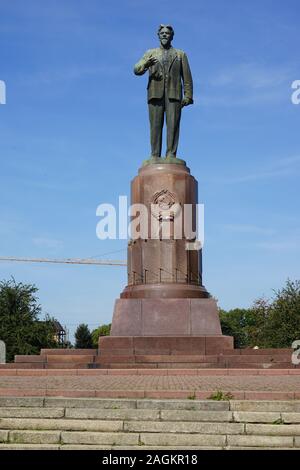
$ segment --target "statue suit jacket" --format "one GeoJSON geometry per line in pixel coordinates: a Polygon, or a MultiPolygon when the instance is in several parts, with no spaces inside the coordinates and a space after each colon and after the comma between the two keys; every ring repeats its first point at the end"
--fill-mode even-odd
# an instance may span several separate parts
{"type": "Polygon", "coordinates": [[[171,47],[169,51],[169,56],[168,69],[166,74],[164,73],[163,62],[162,63],[163,52],[162,48],[149,49],[138,63],[134,66],[134,73],[137,75],[143,75],[146,71],[145,64],[151,55],[157,58],[158,62],[149,68],[149,79],[147,88],[148,92],[148,102],[152,99],[159,99],[163,97],[165,89],[169,97],[167,98],[181,101],[184,90],[184,97],[188,99],[193,103],[193,84],[192,77],[187,57],[183,51],[171,47]]]}

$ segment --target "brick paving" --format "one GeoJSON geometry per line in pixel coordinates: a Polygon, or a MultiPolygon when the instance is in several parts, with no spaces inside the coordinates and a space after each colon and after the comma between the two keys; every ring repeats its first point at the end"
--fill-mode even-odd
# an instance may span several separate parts
{"type": "Polygon", "coordinates": [[[36,390],[97,390],[95,391],[116,390],[132,391],[153,390],[163,391],[170,390],[176,391],[187,390],[196,391],[218,390],[247,391],[255,391],[300,392],[300,375],[256,376],[191,376],[187,375],[175,376],[166,376],[146,375],[142,376],[120,375],[102,375],[98,376],[47,376],[43,377],[35,376],[0,376],[0,389],[18,389],[23,390],[27,389],[36,390]]]}

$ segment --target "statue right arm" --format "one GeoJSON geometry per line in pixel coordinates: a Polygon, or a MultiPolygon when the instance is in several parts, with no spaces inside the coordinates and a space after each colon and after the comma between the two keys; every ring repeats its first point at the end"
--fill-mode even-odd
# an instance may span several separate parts
{"type": "Polygon", "coordinates": [[[141,59],[134,67],[134,71],[135,75],[142,75],[147,71],[149,66],[148,63],[147,63],[150,58],[151,54],[151,51],[149,50],[145,52],[145,53],[141,59]]]}

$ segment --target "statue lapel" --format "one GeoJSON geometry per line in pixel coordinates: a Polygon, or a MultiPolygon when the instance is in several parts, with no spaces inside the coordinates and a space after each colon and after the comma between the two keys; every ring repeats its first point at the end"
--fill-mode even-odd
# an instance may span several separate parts
{"type": "Polygon", "coordinates": [[[175,49],[173,47],[170,52],[169,65],[168,69],[170,72],[170,69],[173,63],[177,58],[177,54],[175,49]]]}
{"type": "Polygon", "coordinates": [[[162,58],[163,58],[162,52],[160,48],[158,48],[157,51],[157,56],[156,56],[160,65],[162,70],[163,70],[163,62],[162,58]]]}

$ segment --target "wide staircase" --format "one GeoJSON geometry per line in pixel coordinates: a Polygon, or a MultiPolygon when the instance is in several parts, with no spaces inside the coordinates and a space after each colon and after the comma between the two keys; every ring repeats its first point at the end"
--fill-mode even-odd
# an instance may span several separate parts
{"type": "Polygon", "coordinates": [[[300,449],[300,400],[287,401],[177,400],[159,400],[76,398],[0,397],[0,449],[28,450],[32,449],[65,450],[97,449],[108,450],[142,450],[161,449],[165,450],[232,449],[300,449]]]}
{"type": "Polygon", "coordinates": [[[168,351],[133,351],[129,354],[127,350],[106,351],[104,346],[101,351],[94,349],[42,349],[39,355],[16,355],[14,363],[6,364],[0,364],[0,368],[21,369],[95,369],[99,368],[106,369],[173,369],[182,369],[237,368],[241,369],[245,368],[276,369],[295,368],[300,367],[291,363],[293,349],[235,349],[225,350],[217,354],[201,354],[196,350],[182,353],[179,349],[175,354],[168,351]]]}

